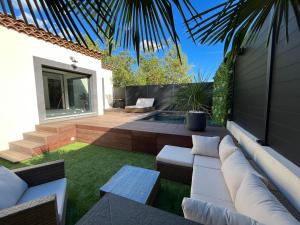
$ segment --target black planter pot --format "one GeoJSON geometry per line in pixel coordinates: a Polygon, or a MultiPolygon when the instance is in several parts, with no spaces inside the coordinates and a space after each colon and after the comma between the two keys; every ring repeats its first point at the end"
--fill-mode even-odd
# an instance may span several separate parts
{"type": "Polygon", "coordinates": [[[206,114],[205,112],[201,112],[191,111],[187,113],[186,120],[186,125],[189,130],[196,131],[204,131],[206,127],[206,114]]]}

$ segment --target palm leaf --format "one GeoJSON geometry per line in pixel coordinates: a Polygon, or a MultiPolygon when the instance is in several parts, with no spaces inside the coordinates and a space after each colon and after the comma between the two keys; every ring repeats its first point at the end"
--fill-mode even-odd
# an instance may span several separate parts
{"type": "Polygon", "coordinates": [[[25,16],[29,14],[33,18],[34,24],[37,28],[43,28],[47,31],[61,36],[70,41],[88,46],[85,39],[87,37],[92,40],[99,40],[108,44],[111,52],[114,44],[126,49],[135,49],[138,59],[141,50],[146,51],[156,51],[158,47],[161,48],[168,45],[167,39],[169,39],[175,44],[179,56],[178,44],[180,42],[175,24],[174,12],[178,11],[190,35],[193,33],[189,26],[187,17],[193,17],[197,13],[190,0],[142,0],[144,1],[132,0],[65,0],[56,1],[50,0],[18,0],[17,5],[12,3],[16,0],[0,0],[0,13],[8,14],[16,19],[20,16],[28,25],[29,19],[25,16]],[[15,15],[20,12],[22,15],[15,15]],[[37,7],[37,11],[32,9],[37,7]],[[47,27],[49,23],[52,27],[47,27]],[[29,9],[25,13],[25,9],[29,9]]]}
{"type": "Polygon", "coordinates": [[[232,56],[237,55],[241,47],[256,38],[259,32],[270,18],[270,28],[268,32],[268,46],[272,32],[276,31],[275,33],[276,41],[278,41],[279,35],[281,30],[284,29],[287,42],[289,39],[289,15],[294,12],[297,22],[298,27],[300,30],[300,0],[227,0],[227,1],[192,17],[188,21],[191,28],[191,36],[197,41],[203,44],[214,44],[220,42],[224,42],[224,56],[230,47],[232,51],[232,56]]]}
{"type": "MultiPolygon", "coordinates": [[[[197,12],[189,0],[149,0],[145,1],[127,0],[120,1],[114,0],[106,0],[107,7],[104,12],[103,12],[98,15],[101,19],[101,21],[98,25],[100,28],[105,29],[105,33],[110,41],[119,46],[125,49],[134,49],[137,55],[137,59],[139,59],[140,50],[147,51],[152,51],[159,50],[159,48],[163,48],[164,45],[168,46],[167,37],[168,35],[171,41],[175,44],[179,56],[179,49],[178,47],[179,39],[175,25],[174,10],[177,10],[181,16],[188,31],[191,35],[191,29],[189,28],[187,16],[184,14],[186,8],[191,17],[197,12]],[[104,21],[111,21],[108,23],[104,21]]],[[[94,13],[98,14],[95,10],[94,13]]]]}

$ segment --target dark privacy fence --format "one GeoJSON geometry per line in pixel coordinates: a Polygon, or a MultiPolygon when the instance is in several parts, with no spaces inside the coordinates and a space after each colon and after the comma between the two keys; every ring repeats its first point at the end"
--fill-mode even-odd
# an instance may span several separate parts
{"type": "MultiPolygon", "coordinates": [[[[125,99],[124,100],[125,105],[135,105],[138,98],[154,98],[155,100],[154,105],[156,109],[167,110],[174,110],[172,105],[174,102],[174,98],[176,97],[176,93],[185,85],[181,84],[168,84],[166,85],[154,85],[132,86],[128,86],[124,88],[114,87],[113,95],[116,103],[115,106],[116,106],[120,103],[118,103],[121,99],[125,99]]],[[[213,83],[208,83],[207,87],[209,87],[207,91],[211,93],[213,88],[213,83]]],[[[210,95],[209,100],[211,106],[212,101],[212,97],[210,95]]]]}
{"type": "Polygon", "coordinates": [[[267,33],[269,28],[268,23],[263,29],[259,36],[254,42],[247,46],[245,50],[237,59],[235,67],[234,84],[233,111],[233,120],[252,133],[258,138],[295,163],[300,166],[300,82],[300,34],[295,16],[291,16],[289,20],[289,30],[290,38],[288,43],[286,43],[285,30],[281,29],[278,43],[273,42],[267,50],[266,43],[267,33]]]}

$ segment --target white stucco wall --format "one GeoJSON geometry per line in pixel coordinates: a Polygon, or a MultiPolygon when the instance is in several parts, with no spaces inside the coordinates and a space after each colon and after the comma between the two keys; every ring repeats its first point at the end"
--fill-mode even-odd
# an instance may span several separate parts
{"type": "Polygon", "coordinates": [[[104,80],[104,93],[105,105],[105,109],[109,109],[112,108],[113,100],[113,76],[112,78],[113,74],[112,71],[104,69],[102,69],[102,72],[104,80]]]}
{"type": "Polygon", "coordinates": [[[106,75],[101,68],[101,62],[96,59],[52,44],[0,26],[0,115],[0,150],[4,150],[8,148],[8,142],[22,139],[23,132],[33,131],[36,124],[39,124],[39,117],[37,103],[37,99],[33,59],[34,56],[63,63],[70,65],[71,63],[70,57],[74,57],[78,61],[77,66],[83,68],[96,71],[98,106],[98,114],[103,114],[103,102],[102,77],[106,75]]]}

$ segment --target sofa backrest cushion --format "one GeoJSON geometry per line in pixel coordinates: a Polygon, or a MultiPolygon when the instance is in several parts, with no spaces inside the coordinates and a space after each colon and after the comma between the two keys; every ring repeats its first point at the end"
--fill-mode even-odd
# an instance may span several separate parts
{"type": "Polygon", "coordinates": [[[192,135],[193,148],[192,149],[192,154],[198,154],[200,155],[212,157],[219,158],[218,148],[220,140],[220,137],[209,137],[196,135],[192,135]]]}
{"type": "Polygon", "coordinates": [[[6,168],[2,166],[0,166],[0,210],[14,206],[16,204],[23,194],[28,188],[28,184],[24,181],[14,173],[6,168]]]}
{"type": "Polygon", "coordinates": [[[219,157],[222,163],[224,162],[227,157],[231,155],[234,151],[238,150],[238,147],[235,145],[233,140],[231,136],[230,135],[226,135],[221,141],[219,147],[219,157]]]}
{"type": "Polygon", "coordinates": [[[300,225],[297,221],[288,211],[276,198],[268,189],[264,184],[261,179],[252,173],[248,173],[244,178],[237,192],[235,202],[235,206],[237,211],[254,219],[266,225],[300,225]]]}
{"type": "Polygon", "coordinates": [[[257,221],[241,214],[231,211],[226,208],[220,207],[204,201],[188,198],[184,198],[182,204],[184,215],[185,218],[202,224],[209,225],[261,225],[257,221]]]}
{"type": "Polygon", "coordinates": [[[236,193],[243,179],[248,172],[249,172],[259,175],[257,176],[262,176],[256,172],[247,160],[243,154],[240,150],[237,150],[228,157],[223,163],[221,167],[221,170],[223,174],[224,178],[226,184],[230,194],[233,202],[235,199],[236,193]]]}
{"type": "Polygon", "coordinates": [[[227,128],[239,143],[242,149],[246,151],[267,176],[268,178],[300,213],[300,196],[299,192],[300,182],[300,167],[290,161],[282,155],[280,154],[278,150],[274,149],[269,146],[263,146],[257,143],[258,138],[243,128],[233,121],[227,121],[227,128]]]}
{"type": "Polygon", "coordinates": [[[136,106],[145,107],[152,107],[154,103],[154,98],[138,98],[137,103],[136,101],[136,106]]]}

